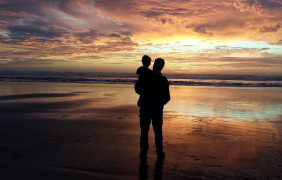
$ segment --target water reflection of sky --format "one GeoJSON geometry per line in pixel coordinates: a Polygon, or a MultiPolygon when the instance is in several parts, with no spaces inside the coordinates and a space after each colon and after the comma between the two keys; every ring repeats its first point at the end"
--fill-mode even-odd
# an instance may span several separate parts
{"type": "Polygon", "coordinates": [[[172,100],[166,107],[167,110],[176,111],[183,114],[194,116],[213,116],[220,117],[225,119],[238,120],[259,121],[263,120],[276,119],[282,115],[282,89],[276,88],[237,88],[205,87],[190,87],[181,86],[179,87],[171,87],[171,92],[172,100]]]}
{"type": "MultiPolygon", "coordinates": [[[[184,86],[171,86],[171,100],[165,107],[165,111],[173,111],[180,114],[178,115],[201,117],[199,116],[220,117],[225,119],[234,120],[259,121],[268,120],[282,120],[282,88],[234,87],[218,87],[184,86]]],[[[105,84],[82,84],[78,83],[74,84],[70,83],[1,83],[1,96],[19,94],[44,93],[81,92],[79,96],[64,97],[67,100],[83,100],[87,99],[91,104],[91,108],[102,108],[129,105],[137,108],[137,101],[139,96],[135,93],[133,85],[105,84]]],[[[54,98],[49,100],[52,101],[63,100],[60,98],[54,98]]],[[[42,101],[42,99],[34,99],[34,98],[29,101],[42,101]]],[[[23,99],[24,101],[28,101],[30,99],[23,99]]],[[[48,99],[44,99],[45,102],[49,101],[48,99]]]]}

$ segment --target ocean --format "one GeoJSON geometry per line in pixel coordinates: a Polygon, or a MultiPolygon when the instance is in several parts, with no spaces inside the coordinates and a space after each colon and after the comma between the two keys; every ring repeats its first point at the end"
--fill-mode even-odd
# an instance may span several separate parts
{"type": "MultiPolygon", "coordinates": [[[[134,84],[137,79],[137,75],[133,73],[102,73],[80,72],[32,72],[24,71],[20,72],[12,71],[0,71],[0,82],[53,82],[76,83],[86,83],[121,84],[134,84]]],[[[211,74],[164,74],[168,79],[171,85],[198,86],[211,86],[234,87],[282,87],[282,76],[266,76],[244,75],[233,75],[211,74]]]]}

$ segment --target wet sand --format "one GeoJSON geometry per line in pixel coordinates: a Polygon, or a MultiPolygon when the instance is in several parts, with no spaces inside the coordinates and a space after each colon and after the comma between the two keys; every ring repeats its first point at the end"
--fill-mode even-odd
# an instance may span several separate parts
{"type": "Polygon", "coordinates": [[[139,149],[139,138],[140,134],[137,101],[138,96],[133,92],[133,85],[49,83],[1,83],[0,84],[1,91],[0,100],[0,111],[1,115],[0,126],[0,179],[147,179],[282,179],[282,105],[281,88],[231,88],[209,87],[171,87],[172,100],[166,107],[164,113],[164,147],[166,154],[164,162],[157,162],[154,146],[154,135],[151,128],[150,133],[150,146],[147,164],[141,164],[138,157],[139,149]]]}

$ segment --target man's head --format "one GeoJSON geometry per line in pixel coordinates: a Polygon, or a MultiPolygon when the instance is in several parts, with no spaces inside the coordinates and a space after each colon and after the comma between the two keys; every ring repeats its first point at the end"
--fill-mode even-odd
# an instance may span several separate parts
{"type": "Polygon", "coordinates": [[[142,58],[142,63],[144,67],[149,67],[151,63],[151,59],[148,55],[144,55],[142,58]]]}
{"type": "Polygon", "coordinates": [[[161,71],[163,68],[165,64],[165,61],[161,58],[157,58],[154,63],[153,68],[154,71],[161,72],[161,71]]]}

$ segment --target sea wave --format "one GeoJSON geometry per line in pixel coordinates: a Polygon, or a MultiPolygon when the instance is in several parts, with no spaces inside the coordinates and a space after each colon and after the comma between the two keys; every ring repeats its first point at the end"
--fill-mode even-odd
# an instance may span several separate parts
{"type": "MultiPolygon", "coordinates": [[[[100,77],[96,78],[74,77],[25,77],[17,76],[13,77],[9,76],[0,76],[0,81],[5,82],[51,82],[74,83],[93,83],[116,84],[134,84],[137,80],[137,78],[122,78],[100,77]]],[[[169,79],[169,81],[171,85],[194,86],[212,86],[235,87],[282,87],[282,81],[261,81],[239,80],[229,80],[207,79],[169,79]]]]}

